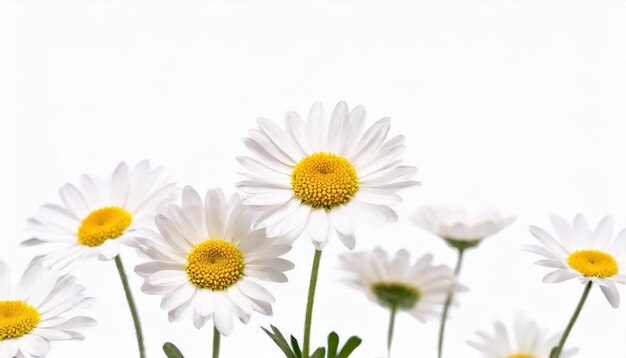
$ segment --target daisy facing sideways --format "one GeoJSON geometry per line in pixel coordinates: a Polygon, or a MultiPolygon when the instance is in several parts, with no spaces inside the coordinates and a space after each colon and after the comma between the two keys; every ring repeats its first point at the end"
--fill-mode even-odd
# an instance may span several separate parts
{"type": "Polygon", "coordinates": [[[425,206],[420,208],[416,214],[411,217],[412,221],[418,226],[445,240],[450,246],[467,248],[474,247],[487,237],[494,235],[514,222],[515,218],[510,216],[504,217],[494,211],[478,213],[473,215],[460,208],[436,207],[431,207],[425,206]]]}
{"type": "Polygon", "coordinates": [[[233,328],[233,319],[237,318],[246,324],[254,311],[271,316],[274,298],[260,281],[273,282],[287,282],[287,277],[283,272],[293,269],[293,263],[280,257],[290,250],[291,246],[278,240],[268,239],[265,229],[253,229],[254,213],[242,204],[236,193],[227,200],[221,189],[212,189],[207,192],[204,202],[196,191],[190,187],[184,187],[182,195],[182,205],[168,205],[157,217],[155,221],[161,234],[153,239],[140,239],[138,249],[141,255],[151,260],[136,267],[135,272],[144,278],[142,289],[147,294],[162,295],[161,308],[167,311],[170,321],[178,321],[188,315],[192,315],[195,328],[201,328],[208,320],[213,320],[215,340],[220,335],[229,335],[233,328]]]}
{"type": "Polygon", "coordinates": [[[162,167],[151,169],[148,161],[143,161],[131,170],[126,163],[120,163],[111,176],[104,181],[87,175],[82,176],[78,185],[67,183],[58,191],[63,205],[53,204],[43,204],[36,216],[28,220],[27,230],[33,237],[22,244],[28,246],[43,244],[55,244],[58,248],[44,257],[42,262],[47,266],[60,270],[98,256],[101,260],[110,260],[118,256],[120,244],[134,246],[134,242],[144,229],[152,227],[157,205],[173,200],[174,183],[164,179],[162,167]]]}
{"type": "Polygon", "coordinates": [[[535,263],[554,270],[543,278],[544,283],[556,283],[576,278],[585,286],[582,296],[569,323],[562,337],[550,358],[560,358],[566,340],[580,313],[591,289],[594,284],[599,286],[605,297],[615,309],[620,305],[620,297],[615,283],[625,284],[626,278],[622,270],[626,263],[626,229],[622,230],[616,237],[613,233],[614,219],[610,216],[603,218],[594,230],[590,228],[585,216],[578,214],[571,225],[563,218],[552,215],[551,220],[559,240],[539,227],[531,226],[529,231],[541,242],[542,246],[534,245],[527,245],[525,249],[543,257],[535,263]]]}
{"type": "Polygon", "coordinates": [[[401,249],[391,258],[381,247],[377,247],[371,252],[358,252],[348,253],[341,256],[341,268],[347,272],[349,276],[342,281],[359,291],[363,292],[371,301],[389,310],[391,314],[388,335],[388,349],[391,348],[396,312],[401,311],[406,312],[423,323],[428,319],[436,316],[440,313],[449,292],[458,292],[464,289],[457,281],[453,272],[447,265],[432,265],[433,256],[429,254],[423,255],[413,263],[407,250],[401,249]]]}
{"type": "Polygon", "coordinates": [[[359,105],[350,112],[345,102],[340,102],[335,108],[328,122],[320,103],[315,103],[310,110],[307,121],[302,120],[296,112],[286,113],[284,129],[266,119],[257,119],[258,129],[251,129],[244,143],[252,153],[254,157],[237,157],[247,179],[237,184],[248,196],[243,203],[261,208],[264,212],[260,224],[268,229],[270,236],[288,236],[295,238],[306,231],[318,249],[322,249],[330,237],[337,236],[349,250],[355,247],[355,241],[353,220],[373,219],[385,222],[397,221],[398,217],[392,207],[401,200],[396,191],[420,184],[410,179],[417,173],[415,167],[401,165],[401,156],[405,149],[404,136],[399,135],[387,140],[390,124],[389,118],[384,118],[365,129],[365,109],[359,105]]]}
{"type": "MultiPolygon", "coordinates": [[[[471,341],[467,341],[468,344],[482,353],[482,358],[549,358],[552,350],[557,344],[560,334],[548,336],[546,330],[539,327],[536,322],[524,314],[520,313],[515,316],[514,332],[513,337],[510,337],[506,327],[502,322],[498,321],[494,323],[494,334],[492,335],[482,331],[476,331],[477,338],[471,341]]],[[[564,351],[560,356],[564,358],[574,356],[579,349],[573,348],[564,351]]]]}
{"type": "Polygon", "coordinates": [[[92,303],[93,299],[84,296],[84,287],[76,283],[75,277],[69,276],[61,276],[55,272],[45,268],[35,259],[23,274],[20,282],[16,287],[12,286],[8,267],[0,260],[0,358],[38,358],[47,356],[52,341],[63,340],[84,340],[83,335],[77,331],[96,324],[95,319],[77,314],[92,303]]]}

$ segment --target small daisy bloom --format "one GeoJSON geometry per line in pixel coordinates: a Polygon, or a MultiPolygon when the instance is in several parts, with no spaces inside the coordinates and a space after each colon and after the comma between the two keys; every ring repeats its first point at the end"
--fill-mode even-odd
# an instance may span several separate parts
{"type": "Polygon", "coordinates": [[[485,212],[473,215],[469,214],[464,210],[456,208],[438,207],[425,207],[420,208],[416,214],[411,217],[412,221],[420,227],[444,239],[449,244],[454,247],[458,247],[467,248],[476,246],[484,239],[497,233],[511,224],[516,219],[513,217],[504,217],[496,212],[485,212]]]}
{"type": "Polygon", "coordinates": [[[176,321],[191,313],[195,327],[200,329],[211,317],[220,334],[229,335],[233,327],[233,317],[239,318],[243,323],[247,323],[253,311],[271,316],[274,297],[257,281],[287,282],[286,272],[294,267],[291,262],[280,257],[291,249],[291,245],[267,238],[265,229],[253,229],[254,213],[241,204],[241,199],[235,193],[227,200],[220,188],[207,191],[204,203],[198,193],[190,187],[184,187],[182,195],[182,205],[168,205],[156,218],[156,223],[161,235],[152,240],[140,238],[139,253],[152,260],[136,267],[135,272],[144,278],[143,293],[162,296],[161,307],[168,312],[169,321],[176,321]]]}
{"type": "Polygon", "coordinates": [[[105,260],[110,260],[118,256],[120,244],[133,246],[136,239],[143,231],[152,227],[157,206],[174,199],[175,184],[164,179],[162,168],[150,168],[149,161],[143,161],[131,170],[123,162],[118,165],[111,177],[104,181],[86,175],[82,176],[78,186],[68,183],[59,190],[62,205],[54,204],[46,204],[41,207],[38,215],[28,220],[27,229],[33,238],[25,241],[22,245],[56,244],[61,247],[43,257],[44,265],[61,270],[68,269],[67,266],[95,257],[105,260]]]}
{"type": "Polygon", "coordinates": [[[372,301],[383,307],[407,312],[424,324],[428,318],[439,314],[449,292],[456,292],[464,290],[464,287],[457,283],[453,270],[446,265],[432,265],[433,256],[429,254],[424,255],[411,264],[409,252],[403,249],[399,250],[391,259],[383,248],[377,247],[371,252],[358,252],[348,253],[340,256],[341,267],[350,276],[342,281],[348,285],[364,293],[372,301]]]}
{"type": "Polygon", "coordinates": [[[92,298],[85,297],[83,286],[76,283],[76,279],[71,276],[61,276],[57,273],[43,267],[36,259],[31,264],[24,273],[17,287],[11,287],[9,268],[0,260],[0,358],[37,358],[46,356],[50,349],[50,342],[60,340],[83,340],[84,336],[76,331],[96,324],[95,320],[89,317],[76,314],[94,302],[92,298]]]}
{"type": "Polygon", "coordinates": [[[544,277],[543,282],[548,283],[556,283],[576,278],[583,284],[591,282],[598,285],[607,299],[614,308],[619,307],[620,297],[615,283],[626,284],[626,277],[621,269],[626,266],[626,229],[622,230],[617,236],[613,236],[614,219],[609,216],[600,221],[594,231],[590,228],[585,216],[578,214],[571,225],[564,218],[552,215],[551,220],[557,235],[558,239],[537,226],[530,226],[530,232],[541,242],[542,246],[530,245],[523,247],[527,250],[544,257],[535,264],[555,269],[544,277]]]}
{"type": "MultiPolygon", "coordinates": [[[[467,341],[468,344],[482,353],[482,357],[487,358],[548,358],[552,349],[558,344],[560,334],[548,335],[546,330],[539,327],[537,323],[526,315],[521,313],[516,315],[514,329],[514,343],[513,345],[506,327],[502,322],[498,321],[494,323],[495,333],[491,335],[483,331],[476,331],[477,339],[474,341],[467,341]]],[[[571,357],[577,353],[578,349],[574,348],[572,349],[567,349],[561,353],[560,358],[571,357]]]]}
{"type": "Polygon", "coordinates": [[[287,112],[284,130],[272,122],[261,118],[257,121],[258,129],[251,129],[244,143],[255,157],[237,157],[247,179],[238,183],[238,187],[249,196],[243,202],[263,210],[259,225],[268,229],[269,235],[296,238],[306,230],[319,251],[331,236],[337,236],[349,250],[355,247],[353,218],[370,218],[385,222],[397,221],[398,217],[392,207],[400,201],[399,190],[420,184],[411,179],[417,171],[415,167],[401,165],[401,156],[405,149],[403,135],[386,140],[390,127],[390,118],[383,118],[365,130],[365,109],[359,105],[350,112],[345,102],[340,102],[333,111],[329,121],[325,118],[321,103],[315,103],[312,107],[306,122],[293,112],[287,112]]]}

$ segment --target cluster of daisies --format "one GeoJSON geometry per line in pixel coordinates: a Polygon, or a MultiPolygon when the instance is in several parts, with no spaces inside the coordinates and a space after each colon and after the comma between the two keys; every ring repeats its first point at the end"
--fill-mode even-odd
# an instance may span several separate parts
{"type": "MultiPolygon", "coordinates": [[[[356,247],[358,223],[366,221],[392,223],[400,219],[394,208],[401,201],[399,191],[418,186],[415,167],[402,165],[405,136],[388,137],[391,121],[386,117],[366,127],[366,111],[361,105],[351,110],[341,101],[327,117],[320,103],[314,104],[305,120],[293,111],[286,114],[284,127],[262,118],[244,141],[251,155],[238,157],[245,178],[236,185],[242,193],[225,194],[221,189],[210,189],[204,194],[189,186],[181,188],[145,160],[131,168],[122,162],[110,176],[102,178],[84,175],[77,184],[66,184],[59,189],[61,203],[42,205],[36,215],[27,221],[29,236],[23,246],[45,245],[50,251],[33,259],[16,287],[11,285],[9,267],[0,261],[0,358],[46,357],[54,340],[83,340],[82,330],[96,323],[94,319],[80,314],[94,301],[72,275],[77,266],[89,260],[115,261],[136,331],[139,357],[146,357],[139,312],[120,256],[121,244],[134,249],[145,261],[133,269],[143,280],[142,293],[161,296],[161,307],[172,322],[189,317],[198,330],[208,323],[213,330],[213,357],[219,356],[220,336],[230,335],[237,320],[245,324],[255,312],[271,316],[275,300],[266,283],[286,283],[286,273],[296,265],[284,258],[298,238],[309,237],[314,255],[302,339],[287,340],[277,327],[266,331],[286,357],[302,358],[347,357],[358,347],[360,340],[350,339],[340,351],[332,333],[327,347],[312,348],[310,338],[314,299],[322,253],[328,241],[338,239],[349,251],[356,247]]],[[[464,211],[435,207],[421,207],[412,219],[416,225],[443,239],[458,255],[456,268],[434,263],[432,255],[425,253],[413,261],[406,249],[391,254],[378,247],[369,252],[347,252],[340,257],[345,282],[390,313],[387,346],[390,356],[396,314],[403,311],[423,322],[432,319],[440,319],[438,351],[442,358],[448,310],[466,288],[458,281],[464,254],[511,224],[515,219],[490,212],[470,217],[464,211]]],[[[626,229],[613,236],[613,218],[607,217],[592,231],[583,216],[577,216],[571,225],[559,216],[551,218],[557,237],[535,226],[529,230],[542,244],[525,248],[543,258],[536,263],[553,269],[543,282],[559,282],[576,278],[586,287],[574,315],[563,333],[549,335],[527,316],[517,316],[513,343],[504,324],[496,321],[493,335],[482,331],[467,343],[488,358],[555,358],[575,355],[577,350],[564,344],[593,285],[597,285],[613,307],[620,305],[616,283],[626,283],[626,277],[621,271],[626,250],[626,229]]],[[[183,357],[183,353],[170,343],[163,346],[168,357],[183,357]]]]}

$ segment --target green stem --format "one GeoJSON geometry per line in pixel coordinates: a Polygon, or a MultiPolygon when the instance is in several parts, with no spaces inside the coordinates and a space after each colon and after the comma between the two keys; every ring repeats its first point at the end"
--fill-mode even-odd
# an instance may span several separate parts
{"type": "Polygon", "coordinates": [[[567,339],[580,313],[589,293],[593,282],[589,281],[585,288],[582,296],[573,315],[570,320],[568,325],[559,342],[558,346],[554,347],[550,355],[550,358],[559,358],[564,346],[567,339]]]}
{"type": "MultiPolygon", "coordinates": [[[[443,346],[444,335],[446,322],[449,308],[453,300],[454,293],[451,289],[447,296],[441,316],[438,345],[438,358],[442,358],[443,346]]],[[[457,278],[461,270],[463,255],[465,249],[461,248],[458,248],[458,257],[454,273],[457,278]]]]}
{"type": "Polygon", "coordinates": [[[387,339],[388,357],[390,357],[390,353],[392,344],[394,327],[395,323],[395,319],[397,311],[397,307],[392,305],[391,309],[389,325],[387,339]]]}
{"type": "Polygon", "coordinates": [[[307,302],[305,319],[304,334],[302,354],[302,358],[309,358],[309,346],[311,329],[312,317],[313,306],[315,293],[316,288],[321,257],[322,251],[317,249],[316,248],[312,265],[310,281],[309,286],[307,302]]]}
{"type": "Polygon", "coordinates": [[[213,336],[213,349],[212,358],[217,358],[219,357],[220,345],[220,339],[221,337],[219,332],[215,326],[214,325],[213,336]]]}
{"type": "Polygon", "coordinates": [[[145,358],[145,350],[143,340],[143,336],[139,316],[137,310],[128,281],[120,256],[121,255],[115,256],[115,262],[125,293],[129,308],[131,312],[132,317],[134,324],[139,353],[140,358],[145,358]]]}

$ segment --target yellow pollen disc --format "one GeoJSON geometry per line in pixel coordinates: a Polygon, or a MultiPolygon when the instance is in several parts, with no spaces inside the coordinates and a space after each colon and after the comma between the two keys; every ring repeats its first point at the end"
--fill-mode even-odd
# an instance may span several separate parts
{"type": "Polygon", "coordinates": [[[21,301],[0,301],[0,340],[11,339],[18,338],[27,334],[37,327],[40,320],[40,313],[33,307],[21,301]]]}
{"type": "Polygon", "coordinates": [[[333,206],[347,202],[358,189],[358,178],[356,170],[353,166],[346,158],[330,153],[319,152],[305,157],[295,166],[291,175],[291,184],[295,195],[304,202],[315,207],[321,207],[329,209],[333,206]]]}
{"type": "Polygon", "coordinates": [[[132,219],[132,215],[122,208],[112,206],[102,208],[91,212],[82,222],[78,230],[78,242],[82,245],[91,247],[101,245],[108,239],[115,239],[122,235],[131,223],[132,219]]]}
{"type": "Polygon", "coordinates": [[[536,358],[536,356],[532,354],[522,353],[514,353],[516,354],[511,354],[506,357],[507,358],[536,358]]]}
{"type": "Polygon", "coordinates": [[[601,251],[593,250],[578,250],[570,255],[567,260],[570,267],[587,277],[592,277],[605,278],[610,277],[618,273],[618,265],[615,259],[611,255],[601,251]]]}
{"type": "Polygon", "coordinates": [[[194,247],[187,257],[186,272],[190,281],[200,288],[210,288],[214,290],[222,290],[232,285],[240,279],[243,275],[244,263],[241,251],[233,244],[227,241],[220,239],[209,239],[204,242],[194,247]]]}

